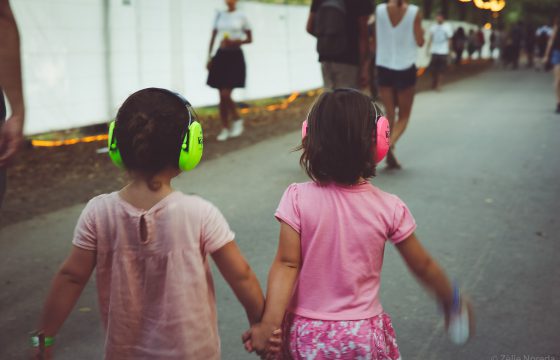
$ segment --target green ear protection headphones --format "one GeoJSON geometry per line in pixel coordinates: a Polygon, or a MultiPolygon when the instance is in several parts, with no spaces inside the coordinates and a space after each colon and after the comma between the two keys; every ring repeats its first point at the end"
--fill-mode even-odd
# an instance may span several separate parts
{"type": "MultiPolygon", "coordinates": [[[[152,88],[153,89],[167,93],[177,98],[183,103],[187,110],[188,114],[188,127],[180,148],[179,162],[178,166],[181,171],[189,171],[195,168],[200,161],[203,153],[203,134],[201,125],[195,118],[192,113],[192,106],[184,97],[179,94],[166,89],[152,88]]],[[[112,121],[109,125],[108,140],[109,155],[113,163],[120,168],[124,168],[124,164],[119,150],[117,146],[117,140],[114,133],[116,122],[112,121]]]]}

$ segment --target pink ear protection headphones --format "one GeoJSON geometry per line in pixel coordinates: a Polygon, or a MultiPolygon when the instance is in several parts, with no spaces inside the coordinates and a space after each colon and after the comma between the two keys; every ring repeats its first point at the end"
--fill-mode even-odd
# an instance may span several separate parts
{"type": "MultiPolygon", "coordinates": [[[[388,152],[390,147],[390,132],[389,123],[388,119],[379,112],[376,104],[373,101],[372,103],[375,110],[375,122],[374,131],[372,135],[372,141],[374,141],[376,145],[373,151],[373,154],[376,165],[383,160],[388,152]]],[[[308,124],[307,118],[302,125],[302,138],[305,138],[307,134],[308,124]]],[[[345,89],[337,89],[340,90],[347,90],[345,89]]]]}

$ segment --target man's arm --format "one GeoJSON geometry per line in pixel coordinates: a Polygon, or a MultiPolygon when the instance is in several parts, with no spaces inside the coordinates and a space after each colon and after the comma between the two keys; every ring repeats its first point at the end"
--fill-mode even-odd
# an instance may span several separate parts
{"type": "Polygon", "coordinates": [[[360,86],[365,87],[369,82],[369,68],[368,68],[371,59],[369,50],[368,31],[368,16],[362,16],[358,18],[359,43],[360,69],[360,86]]]}
{"type": "Polygon", "coordinates": [[[306,26],[306,30],[310,35],[315,36],[313,29],[314,29],[315,13],[311,12],[310,11],[308,18],[306,26]]]}
{"type": "Polygon", "coordinates": [[[22,86],[19,32],[8,0],[0,0],[0,86],[6,95],[12,111],[7,123],[1,128],[0,135],[0,167],[4,167],[17,151],[23,138],[24,112],[24,106],[22,86]]]}
{"type": "Polygon", "coordinates": [[[424,31],[422,27],[422,20],[423,16],[421,10],[419,10],[415,19],[414,24],[414,33],[416,42],[419,47],[423,46],[425,42],[424,35],[424,31]]]}
{"type": "Polygon", "coordinates": [[[429,56],[431,53],[431,49],[433,38],[432,32],[430,30],[428,37],[428,39],[426,48],[426,52],[429,56]]]}

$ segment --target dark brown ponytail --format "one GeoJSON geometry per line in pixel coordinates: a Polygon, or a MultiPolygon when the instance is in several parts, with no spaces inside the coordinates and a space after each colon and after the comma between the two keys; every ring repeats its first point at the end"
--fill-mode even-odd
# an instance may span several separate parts
{"type": "Polygon", "coordinates": [[[117,112],[115,133],[117,138],[119,150],[126,168],[135,172],[145,178],[150,188],[155,191],[161,187],[160,183],[154,180],[154,176],[167,167],[178,168],[180,148],[187,126],[188,113],[183,103],[173,96],[159,89],[150,88],[139,91],[131,95],[117,112]]]}

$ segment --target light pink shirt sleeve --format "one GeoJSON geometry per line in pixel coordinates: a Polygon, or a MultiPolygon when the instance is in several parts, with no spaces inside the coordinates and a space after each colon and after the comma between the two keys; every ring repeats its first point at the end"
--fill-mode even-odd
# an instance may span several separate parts
{"type": "Polygon", "coordinates": [[[97,242],[95,230],[94,207],[95,209],[94,201],[92,198],[88,203],[82,212],[79,218],[76,226],[74,231],[74,235],[72,243],[76,246],[83,249],[93,251],[97,251],[97,242]]]}
{"type": "Polygon", "coordinates": [[[211,254],[224,246],[235,238],[235,234],[231,230],[226,220],[220,211],[213,205],[209,203],[209,205],[203,220],[202,235],[201,242],[202,240],[203,251],[207,254],[211,254]]]}
{"type": "Polygon", "coordinates": [[[279,221],[284,222],[294,229],[298,233],[300,233],[301,227],[300,214],[298,206],[297,184],[291,184],[286,190],[283,195],[280,201],[277,211],[275,212],[275,216],[279,221]]]}
{"type": "Polygon", "coordinates": [[[392,243],[396,244],[404,240],[410,236],[414,232],[416,228],[416,224],[414,219],[408,208],[401,199],[395,196],[396,200],[395,212],[394,213],[392,226],[388,235],[392,243]]]}

